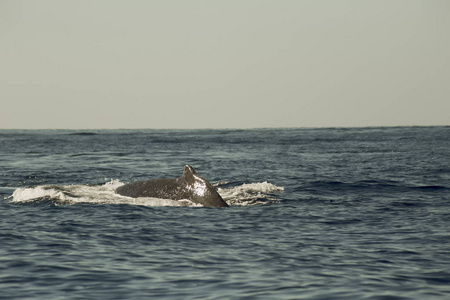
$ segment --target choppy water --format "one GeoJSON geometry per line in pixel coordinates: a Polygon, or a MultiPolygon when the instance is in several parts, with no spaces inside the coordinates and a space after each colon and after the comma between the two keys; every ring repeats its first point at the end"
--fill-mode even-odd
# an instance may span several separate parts
{"type": "Polygon", "coordinates": [[[0,130],[0,299],[364,299],[449,299],[450,292],[450,127],[401,127],[392,128],[218,130],[100,130],[82,131],[50,130],[38,131],[0,130]],[[216,187],[231,208],[206,208],[166,199],[132,199],[116,195],[113,188],[135,180],[181,176],[184,164],[190,164],[216,187]]]}

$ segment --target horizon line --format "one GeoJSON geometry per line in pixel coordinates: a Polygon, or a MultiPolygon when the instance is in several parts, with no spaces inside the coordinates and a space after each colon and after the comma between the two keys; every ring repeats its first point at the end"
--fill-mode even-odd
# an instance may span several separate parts
{"type": "Polygon", "coordinates": [[[93,130],[251,130],[274,129],[342,129],[375,128],[389,128],[412,127],[450,127],[450,123],[449,125],[379,125],[357,126],[297,126],[275,127],[218,127],[186,128],[168,127],[164,128],[138,127],[131,127],[127,128],[123,127],[111,128],[93,128],[89,127],[83,128],[0,128],[0,130],[25,130],[29,131],[48,130],[66,130],[70,131],[93,130]]]}

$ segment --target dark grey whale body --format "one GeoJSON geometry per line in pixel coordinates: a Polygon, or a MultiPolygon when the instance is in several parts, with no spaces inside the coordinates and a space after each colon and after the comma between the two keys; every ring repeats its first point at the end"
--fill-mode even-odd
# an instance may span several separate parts
{"type": "Polygon", "coordinates": [[[137,181],[121,186],[116,189],[116,193],[121,195],[135,198],[142,197],[151,197],[175,200],[188,199],[195,203],[210,207],[228,207],[228,205],[217,192],[208,181],[196,173],[194,169],[189,165],[185,165],[183,174],[181,177],[172,179],[168,178],[160,179],[156,179],[145,181],[137,181]]]}

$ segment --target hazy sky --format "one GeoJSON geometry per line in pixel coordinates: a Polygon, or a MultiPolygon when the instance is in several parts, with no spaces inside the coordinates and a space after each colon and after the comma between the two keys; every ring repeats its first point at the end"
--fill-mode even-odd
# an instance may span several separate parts
{"type": "Polygon", "coordinates": [[[0,128],[219,128],[385,126],[408,125],[450,125],[450,1],[446,0],[313,0],[309,1],[295,0],[224,0],[220,1],[156,0],[128,1],[0,0],[0,128]]]}

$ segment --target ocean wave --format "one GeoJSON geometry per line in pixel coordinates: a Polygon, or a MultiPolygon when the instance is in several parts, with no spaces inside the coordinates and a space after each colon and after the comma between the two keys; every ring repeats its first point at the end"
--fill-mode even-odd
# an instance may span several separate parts
{"type": "Polygon", "coordinates": [[[372,191],[381,192],[409,192],[410,190],[437,191],[450,189],[445,186],[436,185],[414,184],[400,181],[382,180],[362,180],[360,181],[349,182],[339,181],[315,181],[307,183],[294,189],[296,191],[314,191],[324,193],[322,192],[334,192],[338,191],[343,192],[367,191],[366,192],[372,191]]]}

